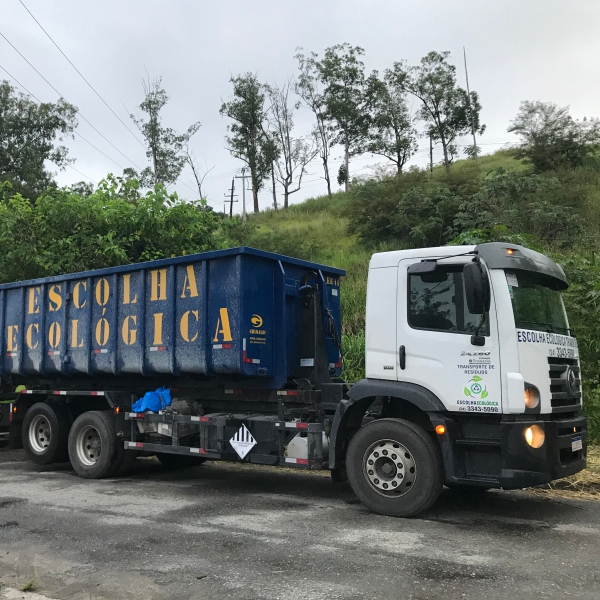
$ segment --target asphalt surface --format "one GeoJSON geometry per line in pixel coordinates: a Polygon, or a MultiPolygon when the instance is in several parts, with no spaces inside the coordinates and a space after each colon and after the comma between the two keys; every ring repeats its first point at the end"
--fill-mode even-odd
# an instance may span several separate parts
{"type": "MultiPolygon", "coordinates": [[[[333,485],[324,474],[269,468],[211,463],[180,471],[166,471],[155,458],[139,459],[134,473],[126,478],[92,481],[79,479],[68,465],[37,467],[26,462],[22,451],[0,450],[0,581],[14,589],[35,577],[39,593],[48,598],[85,600],[224,599],[348,600],[361,599],[479,599],[600,598],[600,503],[536,497],[526,492],[491,491],[476,500],[462,498],[446,490],[432,509],[417,519],[397,519],[375,515],[357,502],[347,484],[333,485]]],[[[18,597],[4,586],[0,598],[18,597]]]]}

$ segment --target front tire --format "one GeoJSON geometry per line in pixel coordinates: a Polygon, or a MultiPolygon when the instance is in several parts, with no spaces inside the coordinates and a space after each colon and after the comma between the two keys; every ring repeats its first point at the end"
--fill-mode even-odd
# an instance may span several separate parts
{"type": "Polygon", "coordinates": [[[68,439],[70,422],[68,410],[62,404],[48,404],[41,402],[33,405],[27,412],[23,421],[22,432],[22,438],[23,448],[28,459],[39,465],[48,465],[53,463],[66,462],[68,458],[68,439]]]}
{"type": "Polygon", "coordinates": [[[69,435],[68,444],[69,457],[72,465],[77,474],[84,478],[96,479],[109,476],[116,470],[114,464],[118,463],[117,444],[122,443],[117,437],[115,428],[114,419],[110,411],[90,411],[82,414],[74,422],[69,435]]]}
{"type": "Polygon", "coordinates": [[[390,516],[407,517],[415,516],[430,507],[440,495],[443,485],[443,465],[440,451],[434,441],[424,429],[406,420],[385,418],[376,420],[362,427],[351,440],[348,448],[346,466],[351,487],[359,499],[369,508],[377,513],[390,516]]]}

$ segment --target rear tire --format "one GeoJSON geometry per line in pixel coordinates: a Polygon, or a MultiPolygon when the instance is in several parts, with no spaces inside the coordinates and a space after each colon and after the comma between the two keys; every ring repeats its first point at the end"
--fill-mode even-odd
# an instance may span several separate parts
{"type": "Polygon", "coordinates": [[[164,453],[157,453],[157,457],[163,466],[171,470],[198,466],[204,463],[207,459],[199,457],[164,453]]]}
{"type": "Polygon", "coordinates": [[[115,472],[119,465],[119,456],[117,452],[117,445],[122,442],[116,435],[114,420],[111,411],[88,411],[79,416],[74,422],[69,435],[68,444],[69,457],[72,465],[77,474],[84,478],[96,479],[109,476],[115,472]]]}
{"type": "Polygon", "coordinates": [[[64,462],[68,461],[68,440],[70,424],[69,414],[65,406],[57,403],[49,404],[43,402],[34,404],[27,412],[24,419],[22,429],[22,438],[23,448],[28,459],[39,465],[48,465],[53,463],[64,462]]]}
{"type": "Polygon", "coordinates": [[[347,454],[346,467],[351,487],[359,499],[369,508],[375,512],[389,516],[408,517],[415,516],[430,507],[440,495],[443,485],[443,465],[439,448],[424,429],[405,419],[377,419],[358,430],[350,442],[347,454]]]}
{"type": "Polygon", "coordinates": [[[105,477],[119,477],[127,474],[133,470],[137,456],[136,451],[128,450],[124,449],[124,443],[122,439],[117,438],[116,443],[115,453],[113,458],[112,465],[108,472],[106,473],[105,477]]]}

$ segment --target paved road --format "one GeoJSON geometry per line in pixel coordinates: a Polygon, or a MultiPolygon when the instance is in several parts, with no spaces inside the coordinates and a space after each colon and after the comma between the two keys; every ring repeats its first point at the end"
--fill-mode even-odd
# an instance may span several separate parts
{"type": "Polygon", "coordinates": [[[479,599],[600,598],[600,503],[541,498],[522,492],[489,492],[480,500],[463,500],[448,491],[422,518],[406,520],[374,515],[356,501],[347,485],[335,486],[322,474],[213,463],[177,472],[168,472],[154,459],[139,459],[135,474],[123,479],[86,481],[76,477],[68,465],[38,468],[24,461],[23,452],[0,449],[0,581],[15,588],[33,576],[39,583],[38,592],[50,598],[82,600],[227,599],[345,600],[364,599],[479,599]]]}

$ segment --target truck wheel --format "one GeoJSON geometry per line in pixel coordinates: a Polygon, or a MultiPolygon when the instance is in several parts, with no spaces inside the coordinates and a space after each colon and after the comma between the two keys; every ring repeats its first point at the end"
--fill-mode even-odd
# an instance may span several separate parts
{"type": "Polygon", "coordinates": [[[164,453],[158,453],[157,457],[163,466],[169,469],[178,469],[202,465],[207,459],[199,457],[164,453]]]}
{"type": "Polygon", "coordinates": [[[79,416],[72,425],[68,440],[68,450],[71,463],[77,474],[84,478],[96,479],[108,476],[115,470],[115,457],[117,450],[117,444],[122,442],[117,439],[113,416],[109,411],[88,411],[79,416]]]}
{"type": "MultiPolygon", "coordinates": [[[[111,468],[109,470],[105,476],[108,477],[118,477],[126,475],[133,471],[137,457],[137,452],[133,450],[125,450],[123,439],[117,438],[115,452],[111,468]]],[[[106,411],[108,417],[112,416],[112,411],[106,411]]]]}
{"type": "Polygon", "coordinates": [[[68,460],[68,440],[70,421],[67,409],[60,404],[35,403],[27,412],[23,421],[22,432],[22,440],[25,453],[29,460],[39,465],[48,465],[53,463],[64,462],[68,460]]]}
{"type": "Polygon", "coordinates": [[[439,496],[443,486],[443,464],[439,449],[426,431],[420,427],[406,420],[385,418],[374,421],[361,428],[352,438],[348,448],[346,466],[351,487],[359,499],[370,509],[380,514],[403,517],[415,516],[432,505],[439,496]]]}

